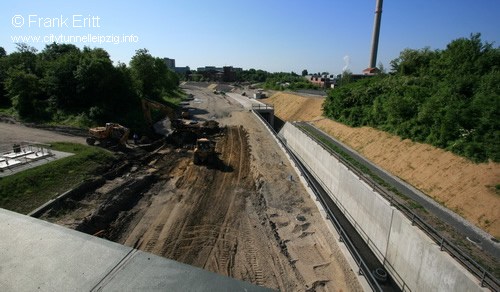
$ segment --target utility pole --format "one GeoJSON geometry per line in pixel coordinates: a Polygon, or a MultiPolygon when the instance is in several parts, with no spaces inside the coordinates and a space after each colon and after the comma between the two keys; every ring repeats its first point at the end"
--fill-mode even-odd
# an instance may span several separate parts
{"type": "Polygon", "coordinates": [[[379,38],[380,28],[382,9],[383,0],[377,0],[376,3],[376,7],[374,25],[372,37],[372,43],[370,61],[369,66],[365,71],[376,68],[376,64],[378,49],[379,38]]]}

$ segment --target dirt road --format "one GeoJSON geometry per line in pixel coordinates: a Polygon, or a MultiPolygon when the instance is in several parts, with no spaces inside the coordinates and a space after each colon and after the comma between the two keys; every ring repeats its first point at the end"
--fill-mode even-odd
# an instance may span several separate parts
{"type": "Polygon", "coordinates": [[[24,141],[44,143],[54,142],[61,141],[79,143],[84,144],[86,138],[69,134],[65,134],[61,132],[48,131],[46,130],[27,127],[21,124],[8,123],[0,121],[0,152],[4,149],[10,149],[13,143],[19,143],[24,141]]]}
{"type": "Polygon", "coordinates": [[[43,219],[102,236],[114,241],[225,275],[282,291],[362,291],[356,273],[351,270],[334,238],[312,200],[306,192],[286,158],[265,128],[251,112],[246,111],[230,98],[212,94],[207,88],[187,86],[185,90],[196,98],[192,103],[191,113],[199,120],[215,118],[226,127],[222,134],[213,137],[217,144],[218,162],[215,166],[193,165],[191,149],[165,147],[134,164],[120,176],[107,180],[104,185],[80,198],[68,200],[62,210],[47,211],[43,219]]]}
{"type": "MultiPolygon", "coordinates": [[[[217,145],[217,152],[221,153],[219,167],[210,169],[205,166],[198,166],[191,163],[189,158],[180,159],[176,175],[165,183],[162,189],[168,192],[166,196],[152,196],[150,208],[147,208],[142,216],[121,234],[118,242],[173,259],[229,276],[247,280],[256,284],[282,288],[288,290],[295,288],[296,276],[286,257],[274,243],[274,240],[262,240],[272,229],[270,225],[259,217],[256,207],[261,208],[250,171],[249,149],[245,130],[241,127],[229,127],[217,145]],[[284,274],[291,276],[287,281],[273,276],[284,274]],[[275,262],[267,255],[274,255],[280,259],[275,262]]],[[[161,161],[153,166],[161,167],[161,161]]]]}

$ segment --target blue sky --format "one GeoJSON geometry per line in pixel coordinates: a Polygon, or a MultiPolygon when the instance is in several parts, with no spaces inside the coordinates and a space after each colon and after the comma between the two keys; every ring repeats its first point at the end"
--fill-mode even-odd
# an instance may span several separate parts
{"type": "MultiPolygon", "coordinates": [[[[356,74],[368,66],[376,0],[319,0],[315,1],[295,0],[259,0],[245,1],[233,0],[121,1],[19,0],[3,2],[0,14],[0,44],[9,53],[15,50],[13,36],[41,36],[40,42],[29,41],[28,44],[42,50],[50,36],[111,36],[103,40],[116,42],[124,36],[130,36],[127,42],[114,43],[76,42],[77,46],[101,47],[107,50],[113,60],[128,63],[137,49],[147,48],[153,56],[175,58],[177,66],[189,66],[193,68],[208,65],[219,66],[230,65],[238,67],[262,69],[273,72],[282,71],[299,73],[304,69],[314,72],[325,71],[338,75],[346,65],[344,56],[349,56],[349,69],[356,74]],[[81,28],[86,22],[96,27],[81,28]],[[60,20],[47,22],[47,18],[60,20]]],[[[451,40],[462,37],[469,37],[471,33],[481,32],[483,41],[494,42],[497,48],[500,42],[500,0],[423,0],[419,1],[399,0],[384,0],[378,59],[388,70],[390,61],[406,48],[419,49],[428,46],[432,49],[443,49],[451,40]]]]}

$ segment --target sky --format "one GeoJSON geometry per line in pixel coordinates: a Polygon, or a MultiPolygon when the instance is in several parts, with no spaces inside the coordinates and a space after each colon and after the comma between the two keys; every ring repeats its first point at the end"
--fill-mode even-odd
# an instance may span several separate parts
{"type": "MultiPolygon", "coordinates": [[[[115,62],[129,63],[136,50],[146,48],[155,57],[168,57],[176,60],[176,66],[188,66],[192,69],[205,66],[229,66],[260,69],[272,72],[301,72],[304,68],[311,72],[328,72],[339,75],[345,67],[355,74],[368,67],[369,62],[376,0],[286,0],[232,0],[124,1],[18,0],[13,1],[3,1],[0,13],[0,46],[10,53],[16,50],[16,43],[23,42],[40,50],[52,42],[72,43],[82,48],[86,46],[104,48],[115,62]]],[[[398,57],[404,48],[419,49],[426,47],[433,49],[445,49],[447,44],[457,38],[468,38],[473,33],[481,33],[483,41],[494,43],[495,48],[500,46],[500,0],[384,0],[377,63],[381,63],[386,69],[390,69],[390,61],[398,57]]]]}

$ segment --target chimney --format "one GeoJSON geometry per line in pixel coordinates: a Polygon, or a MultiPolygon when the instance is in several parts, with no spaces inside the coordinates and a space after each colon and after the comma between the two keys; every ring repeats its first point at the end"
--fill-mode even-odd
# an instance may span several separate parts
{"type": "Polygon", "coordinates": [[[372,44],[370,60],[369,68],[368,67],[365,71],[369,69],[374,69],[376,68],[377,55],[378,49],[379,38],[382,9],[383,0],[377,0],[376,5],[375,17],[372,38],[372,44]]]}

